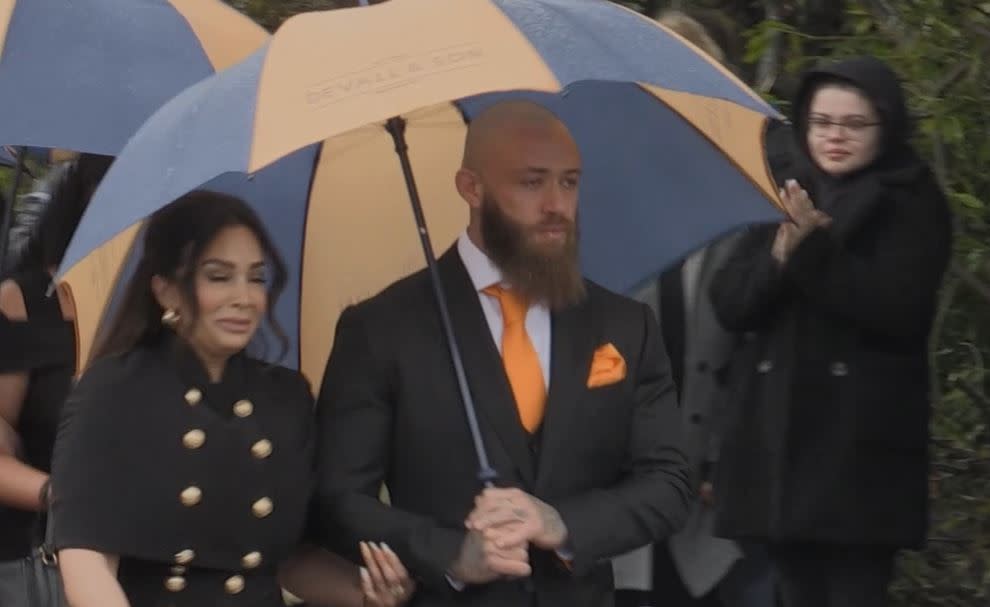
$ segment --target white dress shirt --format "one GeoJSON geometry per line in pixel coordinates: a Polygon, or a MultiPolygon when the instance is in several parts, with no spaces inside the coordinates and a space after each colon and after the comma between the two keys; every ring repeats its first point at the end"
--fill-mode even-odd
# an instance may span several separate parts
{"type": "MultiPolygon", "coordinates": [[[[498,298],[485,294],[483,290],[495,284],[511,287],[503,281],[502,273],[481,249],[463,232],[457,242],[457,250],[475,288],[494,342],[500,353],[502,348],[503,321],[501,307],[498,298]]],[[[549,391],[550,381],[551,333],[551,313],[545,305],[537,304],[529,307],[525,322],[526,330],[540,361],[545,387],[549,391]]]]}

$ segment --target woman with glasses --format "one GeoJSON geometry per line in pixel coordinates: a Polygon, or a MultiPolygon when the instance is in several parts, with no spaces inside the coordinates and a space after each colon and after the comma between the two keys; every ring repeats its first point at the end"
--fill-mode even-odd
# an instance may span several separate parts
{"type": "Polygon", "coordinates": [[[931,171],[909,144],[911,129],[902,89],[892,69],[874,58],[857,58],[810,72],[804,77],[795,100],[795,131],[806,168],[803,178],[786,182],[781,194],[790,218],[778,225],[755,228],[747,234],[712,283],[711,298],[722,324],[744,336],[743,353],[730,372],[732,401],[716,480],[718,532],[727,537],[768,542],[778,573],[785,607],[884,606],[897,550],[921,546],[926,535],[930,401],[927,347],[941,281],[951,250],[951,222],[946,200],[931,171]]]}

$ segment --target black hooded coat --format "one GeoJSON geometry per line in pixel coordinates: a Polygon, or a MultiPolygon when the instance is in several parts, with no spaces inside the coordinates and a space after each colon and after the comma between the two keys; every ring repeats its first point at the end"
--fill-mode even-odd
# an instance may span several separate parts
{"type": "Polygon", "coordinates": [[[717,314],[726,327],[743,335],[742,348],[729,371],[729,412],[716,479],[717,531],[722,536],[772,541],[916,547],[924,544],[928,515],[928,463],[930,404],[927,344],[937,305],[937,294],[951,252],[951,222],[946,200],[929,168],[919,159],[908,143],[911,129],[903,92],[893,71],[874,58],[860,58],[807,73],[795,101],[795,134],[805,175],[799,180],[817,206],[833,218],[831,227],[814,231],[796,248],[783,269],[771,259],[776,225],[752,228],[713,280],[710,294],[717,314]],[[823,84],[836,81],[855,86],[870,99],[880,115],[882,144],[877,159],[866,168],[840,179],[827,175],[811,163],[806,145],[807,115],[812,95],[823,84]]]}

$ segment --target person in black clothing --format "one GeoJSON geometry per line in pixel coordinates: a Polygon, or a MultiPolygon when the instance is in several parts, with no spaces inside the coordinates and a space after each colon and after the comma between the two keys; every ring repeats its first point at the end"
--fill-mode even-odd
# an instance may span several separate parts
{"type": "Polygon", "coordinates": [[[19,605],[23,599],[23,565],[33,546],[40,542],[44,519],[37,514],[47,509],[45,500],[53,446],[60,412],[71,385],[75,364],[74,309],[66,291],[58,288],[50,297],[48,291],[52,277],[95,188],[109,167],[112,157],[83,155],[63,173],[41,218],[12,272],[0,285],[0,436],[7,436],[0,443],[0,605],[19,605]]]}
{"type": "Polygon", "coordinates": [[[731,371],[732,403],[716,482],[717,532],[726,537],[769,542],[786,607],[878,607],[885,604],[897,550],[922,546],[927,526],[929,383],[927,347],[941,282],[951,251],[951,222],[946,200],[931,170],[909,146],[910,126],[902,89],[892,69],[870,57],[854,59],[812,71],[804,77],[794,104],[796,140],[808,163],[806,176],[788,182],[782,194],[792,221],[756,228],[747,233],[711,284],[711,299],[723,326],[746,335],[744,350],[731,371]]]}
{"type": "Polygon", "coordinates": [[[242,200],[210,192],[192,192],[156,213],[147,224],[141,257],[133,278],[128,282],[117,315],[95,348],[93,361],[67,399],[53,456],[51,517],[67,597],[72,607],[203,607],[219,605],[282,607],[282,585],[309,603],[336,607],[395,606],[410,598],[414,586],[388,546],[362,545],[367,568],[363,571],[331,553],[301,547],[313,486],[313,398],[307,381],[297,372],[252,358],[247,351],[261,322],[282,335],[271,313],[286,281],[286,270],[254,212],[242,200]]]}

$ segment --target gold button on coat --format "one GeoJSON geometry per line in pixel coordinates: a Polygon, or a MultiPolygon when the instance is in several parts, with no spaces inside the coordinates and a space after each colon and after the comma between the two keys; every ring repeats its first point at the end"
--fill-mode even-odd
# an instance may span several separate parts
{"type": "Polygon", "coordinates": [[[188,507],[194,506],[200,503],[202,496],[202,492],[197,486],[189,486],[181,492],[180,497],[182,504],[188,507]]]}
{"type": "Polygon", "coordinates": [[[264,459],[270,456],[273,450],[272,442],[266,439],[262,439],[253,444],[251,448],[252,456],[258,459],[264,459]]]}
{"type": "Polygon", "coordinates": [[[271,514],[273,510],[273,503],[271,499],[267,497],[263,497],[255,502],[252,506],[252,513],[258,518],[264,518],[271,514]]]}
{"type": "Polygon", "coordinates": [[[239,575],[234,575],[226,580],[224,585],[225,591],[229,594],[237,594],[243,591],[245,585],[245,581],[243,577],[239,575]]]}
{"type": "Polygon", "coordinates": [[[184,446],[188,449],[198,449],[205,443],[206,435],[204,431],[199,429],[194,429],[184,434],[182,441],[184,446]]]}
{"type": "Polygon", "coordinates": [[[185,549],[178,552],[174,555],[175,562],[180,565],[187,565],[192,562],[195,558],[195,552],[190,549],[185,549]]]}
{"type": "Polygon", "coordinates": [[[179,592],[186,588],[186,578],[179,576],[174,576],[166,579],[165,584],[166,589],[172,592],[179,592]]]}
{"type": "Polygon", "coordinates": [[[248,400],[241,400],[234,404],[233,410],[236,416],[241,418],[245,418],[249,416],[253,413],[253,403],[248,400]]]}
{"type": "Polygon", "coordinates": [[[262,560],[262,556],[260,552],[254,551],[247,554],[242,557],[241,562],[242,566],[246,569],[255,569],[261,564],[262,560]]]}
{"type": "Polygon", "coordinates": [[[201,402],[202,398],[202,393],[199,389],[191,388],[185,394],[185,399],[188,404],[193,406],[197,405],[201,402]]]}

